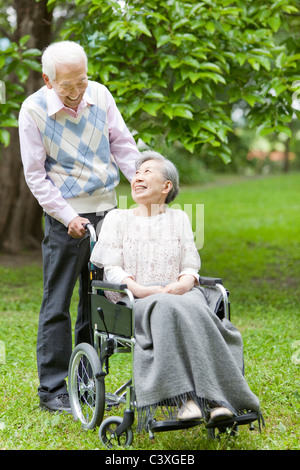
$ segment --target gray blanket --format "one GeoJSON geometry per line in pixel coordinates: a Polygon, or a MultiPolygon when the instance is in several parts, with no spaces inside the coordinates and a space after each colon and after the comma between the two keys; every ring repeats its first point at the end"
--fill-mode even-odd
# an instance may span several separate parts
{"type": "Polygon", "coordinates": [[[167,410],[169,417],[174,418],[179,406],[185,403],[188,395],[192,396],[197,402],[204,416],[208,416],[209,409],[216,406],[227,406],[235,415],[248,410],[259,411],[259,401],[249,388],[243,374],[243,345],[241,335],[231,322],[225,319],[221,321],[214,312],[220,297],[219,291],[215,288],[202,288],[198,287],[183,295],[157,294],[135,301],[135,319],[136,343],[134,349],[134,379],[140,428],[146,426],[149,419],[153,417],[158,407],[167,410]]]}

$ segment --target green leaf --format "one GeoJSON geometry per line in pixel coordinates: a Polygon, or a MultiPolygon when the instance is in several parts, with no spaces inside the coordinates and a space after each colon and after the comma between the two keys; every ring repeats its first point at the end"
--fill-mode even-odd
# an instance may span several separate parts
{"type": "Polygon", "coordinates": [[[270,25],[274,32],[277,32],[281,24],[281,20],[279,16],[271,16],[267,21],[269,25],[270,25]]]}
{"type": "Polygon", "coordinates": [[[267,128],[263,128],[260,132],[260,135],[265,136],[270,134],[274,132],[276,132],[276,127],[265,127],[267,128]]]}
{"type": "Polygon", "coordinates": [[[197,41],[197,37],[193,34],[188,33],[185,33],[181,34],[176,34],[175,38],[180,38],[181,40],[195,42],[197,41]]]}
{"type": "Polygon", "coordinates": [[[57,2],[57,0],[48,0],[47,5],[48,8],[52,6],[53,4],[57,2]]]}
{"type": "Polygon", "coordinates": [[[41,72],[41,64],[38,62],[34,60],[26,59],[25,58],[22,62],[22,64],[27,66],[28,68],[36,71],[41,72]]]}
{"type": "Polygon", "coordinates": [[[204,82],[207,78],[212,80],[216,83],[220,82],[224,84],[226,84],[226,80],[219,74],[211,72],[202,72],[198,73],[194,72],[186,71],[182,73],[182,78],[184,79],[188,76],[192,83],[196,83],[199,79],[203,79],[204,82]]]}
{"type": "Polygon", "coordinates": [[[238,62],[240,66],[243,66],[248,57],[246,53],[240,53],[240,52],[236,54],[235,57],[238,62]]]}
{"type": "Polygon", "coordinates": [[[27,79],[29,74],[28,68],[20,65],[15,68],[15,72],[18,77],[20,82],[24,84],[27,79]]]}
{"type": "Polygon", "coordinates": [[[270,71],[271,69],[271,65],[270,61],[267,57],[259,56],[255,58],[266,70],[270,71]]]}
{"type": "Polygon", "coordinates": [[[211,62],[202,62],[199,66],[199,68],[212,71],[214,72],[221,73],[222,71],[220,67],[216,64],[211,62]]]}
{"type": "Polygon", "coordinates": [[[242,95],[242,97],[252,108],[254,106],[256,102],[263,103],[264,103],[264,98],[256,94],[246,94],[242,95]]]}
{"type": "Polygon", "coordinates": [[[231,161],[231,155],[227,153],[226,153],[223,151],[218,151],[217,155],[220,157],[225,164],[229,164],[231,161]]]}
{"type": "Polygon", "coordinates": [[[279,82],[280,83],[275,83],[273,84],[272,82],[271,87],[272,88],[275,90],[276,93],[276,96],[278,96],[282,93],[287,90],[288,86],[284,84],[279,82]]]}
{"type": "Polygon", "coordinates": [[[192,141],[187,142],[187,141],[183,143],[184,147],[191,153],[193,153],[195,148],[196,142],[192,141]]]}
{"type": "Polygon", "coordinates": [[[287,56],[286,62],[289,63],[293,61],[297,62],[298,60],[299,62],[300,57],[300,53],[292,55],[288,57],[287,56]]]}
{"type": "Polygon", "coordinates": [[[18,127],[18,123],[17,119],[11,118],[6,118],[8,119],[1,120],[1,127],[18,127]]]}
{"type": "Polygon", "coordinates": [[[200,64],[198,60],[195,59],[190,56],[186,56],[181,62],[182,63],[190,66],[196,68],[201,68],[202,65],[200,64]]]}
{"type": "Polygon", "coordinates": [[[152,35],[150,31],[146,25],[145,23],[136,21],[132,21],[131,24],[134,28],[135,29],[139,31],[149,37],[152,37],[152,35]]]}
{"type": "Polygon", "coordinates": [[[189,110],[185,108],[184,107],[179,105],[180,106],[174,106],[173,112],[173,116],[182,117],[188,119],[193,119],[193,113],[189,110]]]}
{"type": "Polygon", "coordinates": [[[292,132],[290,128],[286,126],[278,125],[276,128],[277,132],[281,132],[285,134],[289,137],[292,137],[292,132]]]}
{"type": "Polygon", "coordinates": [[[129,116],[131,116],[137,112],[142,106],[142,103],[140,99],[137,99],[130,102],[127,107],[127,112],[129,116]]]}
{"type": "Polygon", "coordinates": [[[148,99],[159,100],[163,101],[166,98],[164,94],[160,92],[154,91],[150,91],[146,93],[145,97],[148,99]]]}
{"type": "Polygon", "coordinates": [[[171,42],[171,37],[168,35],[162,35],[157,38],[157,47],[159,48],[168,43],[171,42]]]}
{"type": "Polygon", "coordinates": [[[260,69],[260,63],[255,59],[251,57],[249,58],[247,58],[248,63],[251,65],[254,70],[259,71],[260,69]]]}
{"type": "Polygon", "coordinates": [[[210,21],[209,21],[205,23],[205,27],[210,33],[214,33],[215,31],[215,26],[214,22],[210,21]]]}
{"type": "Polygon", "coordinates": [[[197,97],[197,98],[202,99],[203,94],[203,90],[201,85],[196,83],[191,86],[191,88],[193,92],[197,97]]]}
{"type": "Polygon", "coordinates": [[[21,47],[24,47],[26,43],[30,38],[30,35],[26,35],[24,36],[20,39],[19,43],[21,47]]]}
{"type": "Polygon", "coordinates": [[[9,144],[10,140],[10,135],[8,131],[0,128],[0,140],[4,145],[6,148],[9,144]]]}
{"type": "Polygon", "coordinates": [[[22,54],[22,56],[26,58],[27,57],[35,56],[39,56],[41,55],[41,51],[38,49],[33,48],[25,50],[22,54]]]}
{"type": "Polygon", "coordinates": [[[152,102],[150,103],[143,103],[142,105],[142,109],[150,115],[152,116],[156,116],[157,115],[157,111],[162,107],[162,103],[152,102]]]}
{"type": "Polygon", "coordinates": [[[278,68],[282,68],[283,67],[285,62],[287,58],[285,53],[283,52],[281,52],[277,57],[275,63],[278,68]]]}
{"type": "Polygon", "coordinates": [[[174,116],[173,112],[173,108],[172,105],[166,104],[162,107],[162,112],[166,115],[172,120],[174,116]]]}

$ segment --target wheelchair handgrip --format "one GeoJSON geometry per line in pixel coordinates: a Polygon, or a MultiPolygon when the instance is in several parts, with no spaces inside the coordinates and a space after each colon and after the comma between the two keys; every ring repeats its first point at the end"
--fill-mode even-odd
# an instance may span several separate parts
{"type": "Polygon", "coordinates": [[[90,223],[85,223],[87,224],[83,224],[83,226],[87,232],[88,236],[91,238],[91,242],[95,242],[94,243],[97,241],[97,237],[96,232],[94,226],[90,223]]]}

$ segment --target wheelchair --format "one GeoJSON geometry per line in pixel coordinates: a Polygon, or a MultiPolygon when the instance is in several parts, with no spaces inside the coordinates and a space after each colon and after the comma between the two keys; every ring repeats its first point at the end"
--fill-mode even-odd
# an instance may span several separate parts
{"type": "MultiPolygon", "coordinates": [[[[93,344],[83,343],[77,345],[73,351],[69,362],[68,381],[68,388],[71,408],[74,419],[80,421],[83,429],[91,430],[99,426],[99,440],[105,448],[112,448],[117,445],[125,448],[131,446],[133,439],[133,426],[136,404],[133,373],[127,381],[113,392],[107,392],[105,381],[108,377],[110,369],[110,360],[112,356],[121,353],[126,353],[130,355],[131,365],[131,373],[133,369],[133,351],[135,342],[134,331],[134,297],[125,285],[116,285],[103,281],[101,270],[90,263],[89,271],[90,275],[89,307],[93,344]],[[104,296],[106,291],[118,292],[126,295],[130,302],[114,304],[104,296]],[[105,411],[109,412],[121,405],[126,406],[123,416],[109,416],[103,419],[105,411]]],[[[258,413],[252,411],[244,414],[213,423],[206,422],[205,426],[209,437],[216,439],[222,433],[236,434],[240,425],[248,424],[251,430],[255,428],[253,423],[260,420],[258,413]]],[[[202,419],[193,419],[185,421],[174,419],[166,419],[158,420],[152,418],[148,420],[147,429],[150,438],[154,439],[155,433],[190,428],[204,424],[202,419]]],[[[200,285],[220,289],[220,299],[215,312],[220,319],[226,318],[230,320],[230,311],[229,294],[219,278],[200,277],[200,285]]],[[[90,223],[86,225],[87,234],[85,238],[89,238],[91,252],[97,240],[95,229],[90,223]]]]}

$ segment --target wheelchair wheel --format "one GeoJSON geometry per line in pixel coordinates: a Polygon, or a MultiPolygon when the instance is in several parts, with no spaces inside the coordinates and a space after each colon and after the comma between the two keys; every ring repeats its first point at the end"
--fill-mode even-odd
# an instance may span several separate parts
{"type": "Polygon", "coordinates": [[[102,422],[105,405],[105,389],[104,378],[100,376],[101,370],[100,360],[94,348],[89,343],[82,343],[75,347],[70,358],[68,380],[69,396],[72,412],[75,420],[80,419],[83,429],[93,429],[102,422]]]}
{"type": "Polygon", "coordinates": [[[123,431],[121,435],[119,436],[116,435],[116,431],[117,427],[121,424],[123,420],[122,417],[116,416],[112,416],[114,417],[109,417],[102,422],[99,429],[99,438],[101,442],[106,448],[110,449],[117,445],[125,448],[131,445],[133,440],[133,431],[130,427],[123,431]]]}

